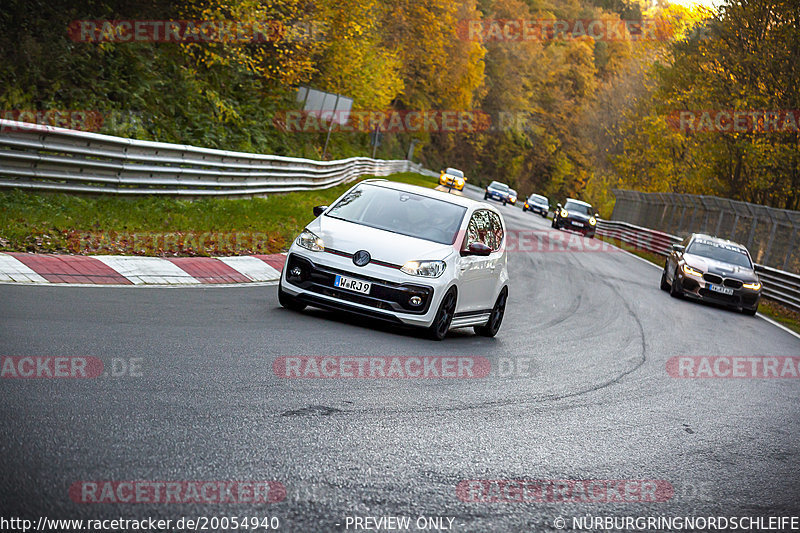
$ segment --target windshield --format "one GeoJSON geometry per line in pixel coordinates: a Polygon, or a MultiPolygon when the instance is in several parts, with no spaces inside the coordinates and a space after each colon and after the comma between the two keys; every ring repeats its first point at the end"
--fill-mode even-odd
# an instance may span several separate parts
{"type": "Polygon", "coordinates": [[[687,253],[707,258],[725,263],[748,268],[752,268],[751,262],[745,250],[745,249],[736,246],[704,240],[694,240],[686,251],[687,253]]]}
{"type": "Polygon", "coordinates": [[[497,182],[491,182],[490,187],[498,190],[506,192],[509,191],[509,187],[507,185],[497,182]]]}
{"type": "Polygon", "coordinates": [[[450,175],[460,178],[464,176],[463,172],[459,170],[451,168],[447,168],[445,172],[450,175]]]}
{"type": "Polygon", "coordinates": [[[542,204],[547,204],[548,202],[547,198],[540,195],[533,195],[529,198],[529,202],[533,203],[542,204]]]}
{"type": "Polygon", "coordinates": [[[451,203],[410,192],[366,184],[361,184],[350,191],[335,204],[326,214],[331,217],[362,225],[443,244],[453,244],[467,208],[451,203]]]}
{"type": "Polygon", "coordinates": [[[573,202],[566,202],[565,209],[570,212],[573,212],[589,216],[591,216],[591,212],[592,210],[591,206],[586,205],[573,202]]]}

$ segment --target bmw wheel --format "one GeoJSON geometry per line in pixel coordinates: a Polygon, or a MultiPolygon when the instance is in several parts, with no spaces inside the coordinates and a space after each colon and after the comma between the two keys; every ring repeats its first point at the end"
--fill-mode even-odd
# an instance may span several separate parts
{"type": "Polygon", "coordinates": [[[508,291],[507,287],[504,287],[501,291],[491,312],[489,319],[485,325],[481,326],[474,326],[474,332],[478,335],[489,337],[494,337],[500,329],[502,322],[507,301],[508,291]]]}
{"type": "Polygon", "coordinates": [[[673,277],[672,282],[670,286],[670,296],[676,298],[680,298],[682,295],[682,289],[678,286],[680,285],[680,281],[678,277],[677,268],[673,277]]]}
{"type": "Polygon", "coordinates": [[[670,289],[670,285],[668,284],[666,278],[667,266],[665,263],[665,266],[663,270],[662,269],[662,274],[660,284],[660,289],[663,291],[669,291],[670,289]]]}
{"type": "Polygon", "coordinates": [[[428,334],[432,339],[440,341],[444,339],[448,332],[455,313],[457,297],[456,288],[451,288],[443,298],[438,311],[431,325],[428,329],[428,334]]]}

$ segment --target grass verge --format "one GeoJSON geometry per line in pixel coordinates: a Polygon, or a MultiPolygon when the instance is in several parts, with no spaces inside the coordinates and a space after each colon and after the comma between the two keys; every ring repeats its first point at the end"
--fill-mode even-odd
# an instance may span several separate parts
{"type": "MultiPolygon", "coordinates": [[[[274,195],[262,198],[242,199],[208,198],[193,200],[153,197],[84,196],[14,190],[0,192],[0,250],[18,252],[168,256],[240,255],[258,253],[275,253],[286,249],[291,241],[313,217],[312,207],[329,204],[354,184],[349,183],[328,189],[274,195]]],[[[399,173],[385,179],[429,187],[436,187],[437,179],[413,173],[399,173]]]]}
{"type": "MultiPolygon", "coordinates": [[[[767,298],[763,297],[759,304],[759,313],[772,319],[790,329],[800,334],[800,313],[767,298]]],[[[659,267],[663,267],[665,261],[664,257],[654,253],[634,248],[634,247],[617,239],[598,235],[597,238],[623,249],[645,259],[659,267]]]]}

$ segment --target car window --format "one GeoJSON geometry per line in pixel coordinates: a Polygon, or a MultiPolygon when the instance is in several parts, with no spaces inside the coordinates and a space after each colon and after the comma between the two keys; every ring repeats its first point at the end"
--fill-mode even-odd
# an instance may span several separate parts
{"type": "Polygon", "coordinates": [[[701,239],[695,239],[685,252],[721,262],[748,268],[753,267],[745,249],[737,246],[701,239]]]}
{"type": "Polygon", "coordinates": [[[492,182],[489,187],[502,191],[508,191],[509,187],[506,185],[502,183],[496,182],[492,182]]]}
{"type": "Polygon", "coordinates": [[[447,168],[445,172],[450,175],[457,177],[462,177],[465,175],[459,170],[451,168],[447,168]]]}
{"type": "Polygon", "coordinates": [[[504,234],[502,227],[502,223],[498,215],[488,210],[478,210],[473,215],[468,225],[467,232],[467,236],[465,244],[465,248],[474,243],[478,242],[487,245],[494,251],[499,250],[502,243],[504,234]]]}
{"type": "Polygon", "coordinates": [[[579,204],[575,202],[567,202],[564,208],[568,211],[575,212],[585,215],[591,215],[592,207],[583,204],[579,204]]]}
{"type": "Polygon", "coordinates": [[[325,215],[350,222],[408,236],[432,241],[443,244],[454,244],[467,208],[462,206],[423,195],[391,188],[365,184],[360,184],[340,199],[325,215]]]}

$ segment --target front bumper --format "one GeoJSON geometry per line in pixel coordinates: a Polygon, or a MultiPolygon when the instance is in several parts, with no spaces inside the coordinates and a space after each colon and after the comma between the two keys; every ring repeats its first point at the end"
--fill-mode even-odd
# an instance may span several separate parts
{"type": "Polygon", "coordinates": [[[713,291],[708,287],[711,285],[720,285],[719,283],[713,284],[703,279],[681,273],[679,273],[678,280],[685,296],[695,299],[726,306],[731,308],[754,309],[758,306],[761,294],[761,290],[755,291],[749,289],[739,288],[733,288],[733,294],[728,295],[713,291]]]}
{"type": "Polygon", "coordinates": [[[559,228],[580,233],[586,236],[594,236],[596,231],[596,226],[589,224],[589,222],[578,221],[567,218],[561,218],[559,221],[559,228]]]}
{"type": "Polygon", "coordinates": [[[507,198],[502,194],[489,191],[488,190],[485,194],[488,200],[489,199],[490,199],[501,202],[507,201],[507,198]]]}
{"type": "Polygon", "coordinates": [[[426,327],[432,323],[442,291],[437,289],[436,280],[426,279],[422,282],[408,282],[408,276],[394,268],[370,264],[365,267],[355,267],[350,260],[325,252],[314,253],[313,257],[290,250],[282,274],[282,289],[304,303],[317,307],[348,312],[401,324],[426,327]],[[372,286],[368,295],[333,286],[336,275],[341,275],[370,282],[372,286]],[[415,296],[421,298],[422,304],[415,306],[408,301],[415,296]],[[301,273],[297,276],[291,273],[297,267],[301,273]]]}
{"type": "Polygon", "coordinates": [[[527,210],[538,214],[545,215],[549,212],[549,209],[533,204],[528,204],[527,210]]]}

